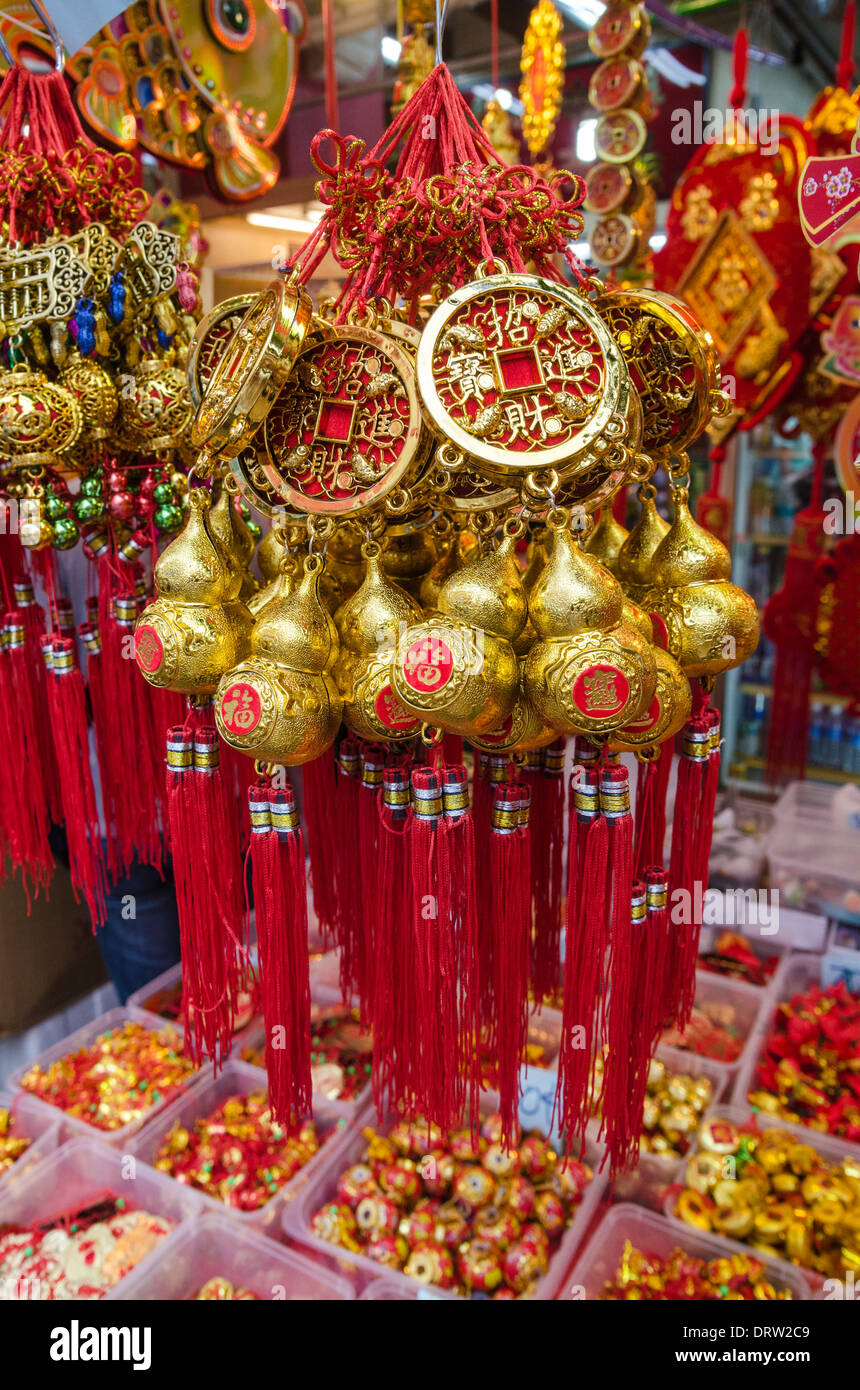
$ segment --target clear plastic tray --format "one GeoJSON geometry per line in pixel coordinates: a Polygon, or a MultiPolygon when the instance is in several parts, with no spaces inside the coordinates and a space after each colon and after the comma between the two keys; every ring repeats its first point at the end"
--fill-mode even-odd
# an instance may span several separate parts
{"type": "MultiPolygon", "coordinates": [[[[566,1280],[559,1297],[565,1301],[596,1300],[608,1280],[614,1279],[627,1241],[647,1255],[668,1256],[678,1247],[693,1257],[709,1260],[726,1255],[726,1242],[675,1219],[646,1210],[632,1204],[623,1203],[608,1209],[566,1280]]],[[[796,1300],[809,1301],[811,1297],[810,1287],[800,1271],[755,1251],[754,1255],[763,1261],[769,1281],[781,1289],[790,1289],[796,1300]]]]}
{"type": "MultiPolygon", "coordinates": [[[[697,970],[695,1005],[709,1016],[717,1019],[722,1012],[731,1013],[733,1025],[744,1040],[743,1048],[736,1060],[730,1063],[716,1058],[709,1059],[730,1085],[747,1056],[762,1008],[767,1005],[768,991],[746,983],[723,977],[708,971],[697,970]]],[[[668,1039],[660,1045],[671,1047],[688,1058],[699,1055],[679,1047],[668,1039]]]]}
{"type": "MultiPolygon", "coordinates": [[[[0,1188],[0,1223],[22,1225],[58,1216],[77,1206],[82,1207],[106,1193],[123,1198],[128,1210],[144,1210],[179,1224],[200,1212],[200,1204],[195,1194],[178,1186],[145,1164],[93,1138],[77,1137],[62,1145],[19,1180],[0,1188]]],[[[135,1271],[148,1267],[158,1253],[154,1249],[141,1262],[135,1271]]],[[[105,1295],[109,1299],[115,1297],[123,1281],[105,1295]]]]}
{"type": "Polygon", "coordinates": [[[790,783],[774,808],[775,824],[767,839],[771,887],[779,890],[782,904],[789,907],[823,912],[828,916],[860,925],[860,826],[837,819],[833,801],[841,789],[811,781],[790,783]]]}
{"type": "MultiPolygon", "coordinates": [[[[838,1163],[846,1156],[860,1162],[860,1147],[782,1120],[778,1117],[752,1111],[749,1106],[715,1106],[708,1114],[708,1118],[714,1120],[726,1120],[740,1127],[754,1123],[762,1130],[770,1128],[784,1129],[798,1136],[800,1141],[811,1146],[826,1161],[838,1163]]],[[[802,1268],[807,1282],[813,1290],[819,1289],[824,1277],[814,1270],[799,1266],[774,1255],[770,1261],[785,1273],[802,1268]]],[[[749,1252],[751,1248],[748,1244],[713,1232],[706,1232],[707,1238],[731,1249],[749,1252]]],[[[676,1191],[667,1195],[663,1213],[675,1219],[676,1191]]],[[[691,1156],[699,1152],[698,1139],[691,1152],[691,1156]]],[[[696,1230],[692,1226],[679,1222],[687,1230],[696,1230]]]]}
{"type": "MultiPolygon", "coordinates": [[[[155,1033],[172,1026],[144,1011],[126,1006],[109,1010],[41,1053],[29,1063],[15,1070],[9,1078],[9,1089],[20,1090],[22,1079],[32,1066],[39,1065],[44,1069],[51,1063],[73,1052],[90,1045],[105,1031],[123,1026],[127,1021],[137,1022],[155,1033]]],[[[194,1084],[199,1073],[195,1073],[182,1087],[168,1093],[141,1118],[115,1130],[103,1130],[27,1092],[23,1092],[53,1117],[61,1119],[65,1131],[97,1137],[114,1147],[123,1147],[130,1137],[178,1095],[194,1084]]],[[[182,1031],[174,1028],[181,1047],[182,1031]]]]}
{"type": "MultiPolygon", "coordinates": [[[[201,1076],[194,1086],[147,1122],[128,1147],[130,1151],[152,1165],[167,1133],[177,1121],[185,1128],[192,1128],[195,1120],[209,1115],[224,1101],[232,1096],[267,1090],[266,1072],[261,1069],[237,1060],[228,1061],[217,1076],[201,1076]]],[[[194,1188],[197,1195],[206,1208],[246,1225],[280,1232],[278,1213],[328,1156],[341,1150],[352,1108],[340,1102],[317,1099],[314,1104],[314,1113],[319,1132],[328,1138],[308,1163],[264,1205],[252,1212],[243,1212],[227,1207],[216,1198],[194,1188]]],[[[174,1178],[168,1176],[168,1181],[182,1187],[174,1178]]]]}
{"type": "Polygon", "coordinates": [[[701,961],[702,956],[712,952],[719,937],[725,930],[744,937],[745,943],[760,962],[772,957],[776,957],[776,964],[773,974],[762,986],[741,978],[739,982],[761,991],[771,988],[778,970],[792,949],[790,944],[781,940],[777,935],[767,936],[756,934],[757,930],[753,925],[748,934],[743,925],[726,924],[714,925],[704,924],[701,929],[699,953],[700,962],[698,968],[699,972],[723,979],[734,979],[734,977],[705,968],[701,961]]]}
{"type": "Polygon", "coordinates": [[[122,1301],[186,1301],[194,1299],[202,1286],[213,1277],[227,1278],[234,1286],[249,1289],[261,1299],[279,1301],[311,1300],[316,1301],[351,1300],[355,1297],[350,1283],[304,1257],[298,1252],[276,1243],[250,1227],[238,1225],[228,1216],[209,1211],[172,1234],[159,1248],[145,1266],[132,1271],[117,1287],[116,1298],[122,1301]]]}
{"type": "MultiPolygon", "coordinates": [[[[128,997],[127,1007],[141,1010],[160,1020],[162,1024],[173,1023],[182,1032],[182,1019],[174,1020],[167,1019],[158,1013],[155,1007],[150,1008],[149,1004],[158,991],[172,989],[181,985],[182,971],[181,964],[176,964],[156,977],[147,984],[128,997]]],[[[245,1037],[247,1033],[259,1020],[259,1014],[248,1019],[234,1034],[234,1047],[245,1037]]]]}
{"type": "MultiPolygon", "coordinates": [[[[365,1256],[348,1252],[314,1235],[310,1226],[313,1215],[333,1198],[338,1180],[344,1170],[358,1161],[367,1143],[361,1131],[366,1126],[376,1127],[375,1109],[369,1101],[345,1135],[336,1152],[331,1153],[283,1210],[284,1230],[289,1239],[308,1249],[352,1279],[355,1288],[360,1294],[370,1284],[380,1279],[380,1265],[365,1256]]],[[[606,1177],[597,1172],[604,1150],[588,1140],[585,1159],[595,1172],[582,1201],[551,1259],[548,1273],[538,1282],[535,1297],[541,1300],[554,1300],[558,1288],[584,1237],[606,1185],[606,1177]]],[[[456,1294],[434,1288],[426,1289],[401,1271],[391,1270],[384,1273],[385,1281],[401,1288],[411,1298],[457,1298],[456,1294]]],[[[481,1097],[480,1112],[488,1116],[497,1110],[499,1100],[493,1092],[484,1092],[481,1097]]],[[[391,1114],[379,1128],[382,1133],[397,1117],[391,1114]]]]}
{"type": "Polygon", "coordinates": [[[30,1138],[31,1142],[28,1148],[10,1168],[0,1174],[0,1193],[13,1182],[17,1184],[24,1177],[44,1158],[56,1151],[61,1141],[61,1126],[59,1117],[56,1111],[52,1113],[26,1093],[11,1094],[0,1090],[0,1108],[12,1110],[12,1121],[11,1132],[13,1136],[30,1138]]]}
{"type": "MultiPolygon", "coordinates": [[[[756,1070],[764,1052],[764,1047],[779,1005],[815,985],[821,985],[821,957],[804,953],[795,953],[788,957],[774,978],[754,1036],[743,1057],[734,1082],[730,1100],[733,1105],[744,1107],[750,1104],[748,1097],[750,1092],[756,1089],[756,1070]]],[[[817,1136],[822,1132],[796,1122],[781,1121],[779,1116],[772,1116],[773,1121],[795,1124],[805,1132],[817,1136]]],[[[824,1135],[843,1144],[849,1142],[832,1135],[824,1135]]]]}

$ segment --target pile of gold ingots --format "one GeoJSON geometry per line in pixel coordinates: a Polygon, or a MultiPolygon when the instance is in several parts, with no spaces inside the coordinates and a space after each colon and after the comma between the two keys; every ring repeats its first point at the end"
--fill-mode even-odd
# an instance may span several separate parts
{"type": "Polygon", "coordinates": [[[678,300],[649,290],[608,290],[594,277],[575,287],[495,264],[478,266],[472,282],[415,307],[377,301],[338,324],[329,305],[315,307],[296,277],[274,283],[257,297],[218,305],[199,325],[189,356],[190,391],[199,401],[192,437],[200,452],[192,471],[213,487],[192,486],[186,527],[161,555],[155,570],[157,597],[137,622],[137,660],[148,682],[192,695],[214,696],[219,733],[231,746],[267,764],[291,766],[315,759],[331,745],[342,722],[365,740],[437,742],[444,731],[466,736],[477,748],[513,753],[542,748],[560,735],[581,734],[619,749],[646,750],[672,737],[690,715],[690,678],[710,679],[747,658],[759,638],[753,600],[729,581],[730,555],[688,512],[688,447],[725,407],[712,340],[678,300]],[[212,502],[236,492],[274,523],[258,552],[267,587],[252,594],[246,540],[235,534],[236,508],[212,502]],[[608,507],[619,487],[638,483],[641,514],[629,536],[608,507]],[[671,475],[672,525],[658,516],[651,479],[660,465],[671,475]]]}
{"type": "Polygon", "coordinates": [[[186,380],[186,359],[197,324],[197,279],[184,260],[181,239],[152,221],[141,220],[120,241],[102,222],[26,247],[0,241],[0,313],[4,370],[0,371],[0,489],[18,511],[20,542],[31,549],[69,549],[82,538],[94,555],[101,551],[111,530],[118,552],[132,564],[151,543],[152,531],[166,536],[179,530],[184,517],[185,468],[193,459],[189,435],[195,410],[186,380]]]}

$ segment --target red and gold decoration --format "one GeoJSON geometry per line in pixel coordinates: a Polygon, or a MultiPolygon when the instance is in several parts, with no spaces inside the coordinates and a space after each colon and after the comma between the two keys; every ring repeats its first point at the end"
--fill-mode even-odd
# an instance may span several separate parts
{"type": "Polygon", "coordinates": [[[128,1210],[124,1196],[104,1195],[85,1208],[73,1210],[28,1226],[5,1226],[0,1237],[0,1274],[6,1299],[24,1300],[36,1297],[53,1300],[96,1300],[102,1298],[169,1235],[176,1223],[146,1210],[128,1210]]]}
{"type": "Polygon", "coordinates": [[[768,1277],[762,1260],[742,1254],[727,1254],[708,1261],[688,1254],[679,1248],[667,1256],[651,1254],[635,1248],[627,1240],[615,1276],[606,1282],[598,1298],[609,1301],[720,1301],[725,1300],[762,1301],[789,1300],[793,1298],[792,1290],[776,1286],[768,1277]]]}
{"type": "Polygon", "coordinates": [[[522,120],[523,135],[533,162],[546,157],[560,115],[565,65],[565,50],[561,38],[563,26],[561,17],[552,0],[539,0],[530,14],[524,38],[521,60],[520,98],[524,108],[522,120]]]}

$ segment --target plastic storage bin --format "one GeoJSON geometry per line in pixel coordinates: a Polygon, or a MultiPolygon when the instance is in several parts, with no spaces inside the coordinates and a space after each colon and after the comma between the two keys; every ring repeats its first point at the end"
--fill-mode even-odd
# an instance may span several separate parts
{"type": "MultiPolygon", "coordinates": [[[[824,1135],[759,1112],[753,1112],[749,1106],[724,1106],[716,1106],[708,1113],[711,1120],[726,1120],[740,1127],[755,1124],[762,1130],[770,1128],[784,1129],[796,1135],[799,1141],[812,1147],[827,1161],[838,1163],[846,1156],[860,1162],[860,1146],[853,1146],[831,1136],[824,1135]]],[[[809,1287],[815,1292],[825,1278],[816,1271],[795,1265],[775,1255],[769,1261],[785,1275],[801,1267],[809,1287]]],[[[751,1248],[747,1243],[715,1233],[706,1232],[707,1238],[731,1249],[749,1252],[751,1248]]],[[[676,1192],[668,1193],[664,1206],[664,1214],[675,1219],[676,1192]]],[[[700,1152],[698,1140],[690,1155],[700,1152]]],[[[695,1227],[679,1222],[687,1230],[696,1231],[695,1227]]]]}
{"type": "MultiPolygon", "coordinates": [[[[107,1194],[123,1198],[128,1210],[144,1210],[179,1224],[200,1212],[200,1203],[195,1194],[172,1182],[140,1161],[132,1161],[130,1156],[90,1137],[78,1137],[63,1145],[37,1165],[23,1178],[0,1189],[0,1223],[22,1225],[46,1220],[87,1204],[107,1194]]],[[[141,1270],[153,1260],[158,1251],[152,1250],[135,1269],[141,1270]]],[[[121,1282],[105,1296],[112,1299],[121,1282]]]]}
{"type": "Polygon", "coordinates": [[[0,1109],[11,1109],[13,1117],[11,1131],[13,1136],[30,1138],[30,1145],[12,1166],[0,1175],[0,1193],[8,1186],[18,1182],[32,1170],[41,1160],[54,1152],[61,1142],[61,1126],[57,1111],[51,1112],[33,1098],[23,1093],[14,1096],[10,1093],[0,1091],[0,1109]]]}
{"type": "Polygon", "coordinates": [[[709,885],[720,888],[747,887],[758,884],[762,881],[767,862],[766,838],[774,823],[773,809],[767,802],[750,797],[729,793],[718,801],[714,819],[714,833],[710,855],[709,885]]]}
{"type": "Polygon", "coordinates": [[[705,955],[713,952],[717,941],[723,932],[731,932],[743,937],[746,945],[759,961],[763,962],[774,957],[776,961],[773,973],[762,986],[746,979],[737,979],[736,982],[748,985],[761,991],[772,987],[778,970],[793,949],[791,945],[776,935],[770,936],[759,934],[756,926],[750,926],[748,935],[745,926],[727,923],[723,925],[714,925],[704,924],[701,929],[698,968],[700,972],[723,979],[735,979],[735,977],[705,968],[701,958],[705,955]]]}
{"type": "Polygon", "coordinates": [[[841,789],[805,781],[791,783],[774,808],[775,822],[767,840],[771,887],[779,890],[781,905],[819,912],[854,924],[860,924],[860,822],[838,815],[833,804],[841,789]]]}
{"type": "MultiPolygon", "coordinates": [[[[560,1296],[563,1300],[597,1300],[605,1284],[615,1276],[627,1241],[647,1255],[668,1256],[678,1247],[693,1257],[709,1260],[726,1255],[726,1242],[677,1220],[627,1203],[611,1207],[603,1217],[566,1281],[560,1296]]],[[[764,1263],[768,1279],[779,1289],[790,1289],[795,1299],[807,1301],[811,1298],[810,1286],[798,1268],[781,1264],[756,1251],[752,1253],[764,1263]]]]}
{"type": "MultiPolygon", "coordinates": [[[[158,992],[181,988],[182,969],[180,964],[176,964],[153,979],[146,985],[128,997],[127,1008],[138,1009],[160,1019],[162,1023],[173,1022],[181,1033],[183,1025],[181,1017],[177,1020],[171,1020],[158,1013],[155,997],[158,992]]],[[[248,1019],[235,1031],[234,1038],[239,1039],[243,1038],[247,1030],[254,1026],[260,1015],[249,1014],[248,1019]]]]}
{"type": "MultiPolygon", "coordinates": [[[[130,1151],[152,1165],[167,1133],[176,1122],[191,1130],[196,1119],[208,1116],[229,1097],[267,1090],[266,1073],[261,1069],[237,1060],[227,1062],[217,1077],[201,1075],[194,1086],[147,1122],[129,1146],[130,1151]]],[[[353,1108],[340,1102],[317,1099],[314,1104],[314,1114],[320,1134],[326,1136],[326,1141],[308,1163],[263,1206],[252,1212],[244,1212],[226,1207],[219,1199],[192,1188],[205,1207],[240,1223],[280,1232],[277,1216],[284,1204],[305,1183],[331,1150],[336,1153],[341,1147],[341,1132],[345,1130],[353,1108]]],[[[182,1187],[172,1176],[165,1175],[168,1181],[182,1187]]]]}
{"type": "MultiPolygon", "coordinates": [[[[40,1054],[30,1063],[17,1069],[9,1078],[9,1089],[21,1090],[21,1080],[31,1067],[38,1064],[44,1069],[52,1062],[93,1043],[103,1032],[122,1026],[128,1021],[134,1021],[155,1032],[172,1027],[149,1013],[127,1007],[113,1008],[77,1030],[40,1054]]],[[[197,1074],[191,1074],[188,1082],[176,1090],[169,1092],[141,1118],[115,1130],[103,1130],[27,1092],[23,1092],[54,1118],[61,1118],[65,1131],[99,1137],[104,1142],[120,1148],[155,1114],[192,1084],[197,1074]]],[[[182,1037],[181,1030],[174,1029],[181,1048],[182,1037]]]]}
{"type": "MultiPolygon", "coordinates": [[[[763,1055],[766,1039],[770,1032],[779,1005],[815,985],[822,985],[822,957],[797,952],[788,958],[772,983],[753,1039],[743,1058],[735,1079],[730,1099],[733,1105],[747,1106],[749,1093],[757,1088],[756,1075],[758,1064],[763,1055]]],[[[816,1135],[821,1132],[801,1125],[806,1133],[816,1135]]],[[[832,1139],[839,1136],[825,1136],[832,1139]]]]}
{"type": "MultiPolygon", "coordinates": [[[[328,1264],[332,1264],[353,1280],[354,1287],[361,1294],[370,1283],[380,1280],[380,1265],[363,1255],[351,1253],[314,1235],[310,1226],[313,1215],[333,1197],[338,1179],[346,1168],[359,1161],[366,1144],[361,1128],[371,1126],[384,1133],[397,1117],[388,1115],[383,1125],[377,1127],[374,1107],[368,1102],[338,1145],[284,1208],[283,1225],[289,1240],[312,1250],[328,1264]]],[[[606,1185],[606,1177],[596,1172],[603,1156],[603,1149],[589,1140],[585,1158],[596,1174],[587,1187],[582,1201],[551,1259],[548,1273],[538,1282],[535,1297],[545,1301],[553,1298],[583,1239],[606,1185]]],[[[398,1270],[385,1271],[384,1280],[402,1288],[408,1297],[456,1299],[457,1294],[423,1286],[398,1270]]],[[[498,1108],[498,1098],[492,1092],[484,1092],[480,1104],[481,1114],[490,1115],[498,1108]]],[[[526,1118],[524,1126],[538,1128],[526,1118]]]]}
{"type": "MultiPolygon", "coordinates": [[[[748,1052],[762,1008],[767,1006],[768,990],[727,978],[700,969],[697,973],[695,1007],[717,1023],[731,1020],[731,1025],[743,1041],[743,1048],[734,1062],[709,1059],[731,1085],[748,1052]]],[[[677,1045],[674,1033],[667,1032],[661,1045],[671,1047],[686,1058],[699,1055],[677,1045]]]]}
{"type": "Polygon", "coordinates": [[[212,1212],[208,1212],[171,1234],[145,1266],[132,1271],[117,1287],[117,1300],[174,1301],[193,1300],[203,1285],[214,1276],[226,1278],[235,1286],[249,1289],[261,1299],[279,1301],[310,1300],[317,1301],[352,1300],[354,1296],[350,1283],[308,1260],[298,1252],[275,1243],[252,1228],[239,1226],[227,1216],[212,1212]]]}

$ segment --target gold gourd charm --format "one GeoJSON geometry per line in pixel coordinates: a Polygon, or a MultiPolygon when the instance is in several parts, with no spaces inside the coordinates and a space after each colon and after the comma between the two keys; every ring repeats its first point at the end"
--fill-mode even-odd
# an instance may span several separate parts
{"type": "Polygon", "coordinates": [[[513,710],[519,686],[519,665],[513,646],[527,620],[527,602],[515,553],[515,541],[521,530],[520,523],[513,523],[496,549],[456,571],[440,589],[437,613],[409,627],[401,637],[391,669],[391,687],[405,709],[426,722],[469,737],[499,728],[513,710]]]}
{"type": "Polygon", "coordinates": [[[339,652],[335,625],[319,600],[318,583],[322,559],[311,554],[304,560],[304,574],[290,597],[274,599],[259,611],[251,636],[251,655],[223,677],[215,695],[215,718],[220,735],[230,746],[261,761],[292,767],[319,757],[333,742],[341,721],[342,703],[330,671],[339,652]]]}
{"type": "Polygon", "coordinates": [[[360,737],[373,741],[401,741],[415,736],[420,730],[420,720],[406,711],[391,688],[391,657],[401,630],[421,619],[421,609],[406,591],[390,581],[384,571],[380,545],[376,542],[365,543],[366,575],[359,589],[338,611],[336,619],[341,648],[332,672],[343,700],[343,722],[360,737]]]}
{"type": "Polygon", "coordinates": [[[142,674],[150,684],[188,694],[212,695],[224,673],[243,659],[248,650],[253,617],[238,598],[242,576],[233,556],[228,556],[216,540],[209,525],[210,498],[202,489],[192,489],[189,495],[189,512],[184,530],[165,548],[154,569],[156,600],[143,611],[136,628],[135,657],[142,674]]]}
{"type": "Polygon", "coordinates": [[[603,734],[621,727],[640,717],[647,709],[656,689],[657,669],[652,646],[638,630],[623,621],[623,595],[617,580],[591,556],[581,549],[568,528],[568,514],[556,510],[547,519],[553,534],[552,554],[543,573],[535,585],[530,598],[530,614],[539,638],[525,660],[524,691],[542,720],[560,733],[603,734]]]}
{"type": "Polygon", "coordinates": [[[669,530],[669,525],[659,513],[655,505],[656,489],[649,483],[639,487],[640,515],[618,552],[613,571],[626,594],[636,602],[640,604],[644,596],[654,585],[654,577],[652,562],[655,551],[669,530]]]}
{"type": "Polygon", "coordinates": [[[714,535],[697,524],[689,512],[687,488],[679,486],[672,489],[674,522],[652,556],[653,588],[643,601],[655,620],[659,644],[666,647],[689,677],[715,676],[744,662],[755,650],[760,636],[759,616],[753,599],[743,590],[729,581],[732,560],[726,548],[714,535]]]}

